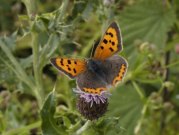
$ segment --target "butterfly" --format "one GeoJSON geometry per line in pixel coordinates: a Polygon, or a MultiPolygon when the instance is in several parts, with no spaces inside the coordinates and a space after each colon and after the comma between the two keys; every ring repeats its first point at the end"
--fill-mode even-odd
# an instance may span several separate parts
{"type": "Polygon", "coordinates": [[[128,67],[127,61],[122,57],[117,55],[118,52],[122,51],[123,48],[122,43],[121,33],[119,28],[116,22],[112,22],[108,27],[98,44],[95,44],[92,51],[91,56],[89,59],[79,59],[62,57],[52,58],[50,60],[52,65],[62,72],[70,78],[72,79],[76,79],[77,87],[81,90],[87,93],[94,94],[99,94],[103,91],[106,91],[109,87],[114,86],[123,79],[128,67]]]}

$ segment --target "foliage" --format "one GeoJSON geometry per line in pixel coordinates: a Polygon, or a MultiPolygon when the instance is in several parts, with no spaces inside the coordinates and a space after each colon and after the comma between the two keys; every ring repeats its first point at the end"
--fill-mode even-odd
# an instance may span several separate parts
{"type": "Polygon", "coordinates": [[[104,134],[105,135],[150,135],[152,130],[152,135],[177,135],[179,131],[178,127],[179,123],[179,75],[179,59],[179,5],[178,0],[121,0],[117,1],[109,0],[82,0],[66,1],[50,0],[39,1],[33,0],[11,1],[1,0],[0,5],[0,25],[0,110],[0,134],[5,135],[28,134],[54,134],[64,134],[89,135],[93,134],[98,135],[104,134]],[[111,89],[112,96],[110,98],[108,111],[105,116],[95,121],[87,121],[80,115],[76,108],[76,96],[71,89],[76,87],[75,80],[69,80],[66,76],[60,75],[57,72],[50,64],[49,59],[56,56],[83,57],[89,57],[93,44],[101,35],[104,31],[107,25],[114,20],[119,23],[123,39],[123,50],[120,54],[128,60],[129,68],[126,76],[123,82],[115,88],[111,89]]]}

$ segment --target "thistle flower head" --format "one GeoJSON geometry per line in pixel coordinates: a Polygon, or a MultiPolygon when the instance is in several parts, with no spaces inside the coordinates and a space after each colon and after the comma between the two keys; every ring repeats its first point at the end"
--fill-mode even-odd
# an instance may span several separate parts
{"type": "Polygon", "coordinates": [[[108,104],[108,99],[111,94],[107,91],[103,91],[99,94],[95,94],[87,93],[83,91],[82,91],[78,88],[72,90],[78,95],[77,106],[78,109],[81,114],[86,118],[90,120],[94,120],[99,118],[100,117],[106,112],[108,104]]]}

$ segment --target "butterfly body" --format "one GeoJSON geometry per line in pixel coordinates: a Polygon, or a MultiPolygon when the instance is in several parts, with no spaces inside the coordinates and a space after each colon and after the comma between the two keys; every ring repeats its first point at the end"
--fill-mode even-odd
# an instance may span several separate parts
{"type": "Polygon", "coordinates": [[[87,69],[93,71],[91,72],[96,72],[100,70],[100,66],[102,62],[98,60],[89,59],[87,63],[87,69]]]}
{"type": "Polygon", "coordinates": [[[97,60],[93,59],[89,59],[87,63],[87,69],[89,70],[100,77],[103,78],[107,75],[105,73],[106,71],[104,70],[107,70],[103,68],[103,65],[104,61],[97,60]]]}
{"type": "Polygon", "coordinates": [[[60,58],[53,58],[51,59],[51,63],[58,69],[64,73],[69,77],[76,80],[78,88],[85,92],[95,94],[99,94],[103,91],[107,90],[110,86],[114,86],[115,85],[122,80],[127,70],[128,65],[126,61],[123,57],[116,55],[116,53],[122,50],[122,41],[120,32],[119,28],[115,22],[113,22],[108,28],[104,34],[103,37],[99,43],[100,44],[95,44],[93,49],[91,58],[90,59],[86,59],[80,60],[81,59],[60,58]]]}

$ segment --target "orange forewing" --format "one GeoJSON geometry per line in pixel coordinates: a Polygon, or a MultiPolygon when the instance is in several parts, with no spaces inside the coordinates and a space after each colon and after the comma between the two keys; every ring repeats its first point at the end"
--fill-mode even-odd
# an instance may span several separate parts
{"type": "Polygon", "coordinates": [[[64,73],[68,76],[73,79],[74,78],[78,75],[86,70],[86,62],[87,61],[78,59],[62,58],[53,58],[50,60],[53,65],[58,69],[64,73]]]}
{"type": "Polygon", "coordinates": [[[122,50],[122,41],[120,31],[118,26],[114,21],[108,28],[102,38],[100,42],[97,46],[94,52],[94,54],[93,58],[101,60],[103,60],[122,50]]]}

